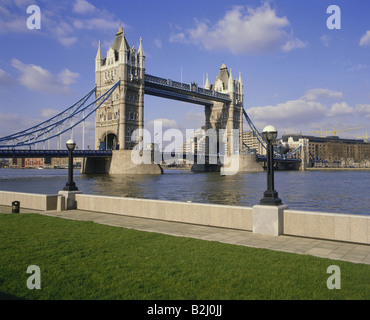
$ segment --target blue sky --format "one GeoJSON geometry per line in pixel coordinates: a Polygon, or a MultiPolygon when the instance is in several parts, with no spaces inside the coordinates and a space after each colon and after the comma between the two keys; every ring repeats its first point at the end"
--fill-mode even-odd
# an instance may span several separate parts
{"type": "MultiPolygon", "coordinates": [[[[268,124],[274,125],[280,133],[294,133],[313,134],[312,131],[364,127],[360,129],[340,132],[338,136],[352,138],[370,133],[370,2],[366,0],[298,0],[202,1],[152,0],[118,1],[74,0],[57,1],[43,0],[0,0],[0,136],[24,129],[41,121],[70,106],[94,87],[94,61],[100,39],[104,55],[113,41],[120,22],[123,26],[129,45],[138,48],[141,36],[146,56],[146,73],[189,83],[194,81],[203,86],[206,73],[213,84],[223,61],[232,71],[235,78],[241,72],[244,85],[245,109],[259,130],[268,124]],[[27,25],[27,9],[29,5],[38,5],[41,11],[41,29],[28,30],[27,25]],[[327,20],[331,15],[325,11],[332,4],[339,6],[341,13],[341,29],[328,30],[327,20]]],[[[168,128],[199,128],[204,122],[203,107],[149,96],[145,96],[145,121],[148,128],[154,119],[162,119],[168,128]]],[[[86,139],[92,146],[94,139],[94,118],[88,126],[86,139]]]]}

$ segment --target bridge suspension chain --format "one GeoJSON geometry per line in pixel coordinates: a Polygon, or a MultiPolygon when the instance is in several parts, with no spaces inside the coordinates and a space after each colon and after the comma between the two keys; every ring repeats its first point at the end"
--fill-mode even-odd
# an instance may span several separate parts
{"type": "Polygon", "coordinates": [[[28,135],[41,131],[54,125],[58,123],[67,115],[72,115],[78,111],[85,103],[91,96],[94,92],[96,88],[93,88],[90,92],[77,102],[75,104],[51,118],[25,130],[0,138],[0,142],[2,141],[15,140],[28,135]]]}
{"type": "MultiPolygon", "coordinates": [[[[262,145],[264,149],[267,149],[267,143],[260,132],[258,130],[253,123],[244,109],[243,108],[243,113],[246,120],[251,129],[261,145],[262,145]]],[[[287,158],[292,157],[298,153],[302,148],[302,145],[300,145],[294,150],[285,154],[282,154],[281,151],[282,146],[281,144],[276,148],[274,150],[274,157],[277,158],[282,158],[286,159],[287,158]]],[[[243,144],[247,147],[244,143],[243,144]]]]}
{"type": "Polygon", "coordinates": [[[120,84],[120,80],[103,94],[95,100],[87,105],[85,105],[93,93],[95,92],[96,88],[92,89],[89,93],[73,105],[55,116],[32,127],[10,135],[5,137],[0,138],[0,148],[13,148],[33,145],[37,143],[46,142],[67,132],[70,131],[88,118],[110,97],[113,92],[120,84]]]}

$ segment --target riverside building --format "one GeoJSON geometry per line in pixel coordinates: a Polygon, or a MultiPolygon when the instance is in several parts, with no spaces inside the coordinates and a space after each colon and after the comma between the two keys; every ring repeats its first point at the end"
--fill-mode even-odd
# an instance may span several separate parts
{"type": "Polygon", "coordinates": [[[364,140],[356,139],[343,139],[336,136],[320,137],[297,134],[290,135],[282,135],[281,142],[286,149],[293,150],[301,145],[304,146],[304,151],[309,159],[310,166],[321,167],[362,167],[360,168],[370,167],[370,143],[365,142],[364,140]]]}

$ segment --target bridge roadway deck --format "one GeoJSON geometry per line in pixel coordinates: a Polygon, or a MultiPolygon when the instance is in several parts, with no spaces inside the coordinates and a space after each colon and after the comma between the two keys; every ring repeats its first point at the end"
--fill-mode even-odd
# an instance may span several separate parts
{"type": "MultiPolygon", "coordinates": [[[[68,157],[68,150],[0,150],[0,158],[64,158],[68,157]]],[[[192,154],[182,153],[184,154],[176,153],[162,153],[162,160],[177,159],[194,159],[195,163],[199,157],[201,163],[215,163],[221,164],[222,160],[220,156],[214,155],[202,155],[192,154]]],[[[73,153],[74,157],[78,158],[93,157],[112,157],[112,150],[75,150],[73,153]]],[[[273,159],[275,162],[290,163],[300,163],[302,159],[278,158],[273,159]]],[[[260,162],[265,162],[267,157],[263,156],[258,156],[257,161],[260,162]]]]}
{"type": "MultiPolygon", "coordinates": [[[[152,232],[176,236],[193,238],[230,244],[235,245],[279,251],[297,254],[309,255],[329,259],[370,265],[370,245],[327,240],[306,238],[282,235],[277,237],[257,234],[247,231],[189,224],[149,219],[95,212],[91,212],[79,210],[57,211],[42,211],[23,209],[21,207],[21,214],[32,213],[36,213],[48,216],[81,221],[91,221],[101,224],[148,232],[152,232]]],[[[11,213],[11,207],[0,206],[0,214],[7,214],[11,213]]],[[[333,264],[330,260],[328,263],[333,264]]]]}
{"type": "MultiPolygon", "coordinates": [[[[68,150],[0,150],[0,158],[63,158],[68,157],[68,150]]],[[[92,157],[112,157],[112,150],[73,150],[73,156],[77,158],[92,157]]]]}

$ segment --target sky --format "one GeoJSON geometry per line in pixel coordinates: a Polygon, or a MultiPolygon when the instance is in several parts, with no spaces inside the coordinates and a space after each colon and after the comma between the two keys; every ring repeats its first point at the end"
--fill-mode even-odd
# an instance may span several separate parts
{"type": "MultiPolygon", "coordinates": [[[[194,82],[203,87],[207,73],[212,84],[224,62],[236,78],[241,71],[244,88],[244,108],[260,132],[267,125],[274,125],[280,135],[293,134],[319,135],[313,131],[336,131],[341,138],[356,138],[370,132],[370,2],[366,0],[271,0],[213,1],[143,0],[128,1],[66,0],[61,1],[41,0],[0,0],[0,137],[25,129],[47,119],[75,103],[94,87],[95,58],[100,40],[104,57],[113,42],[120,22],[124,30],[129,45],[138,48],[142,36],[146,60],[146,73],[187,83],[194,82]],[[35,11],[26,11],[32,4],[40,8],[40,26],[29,30],[28,21],[35,11]],[[336,5],[337,10],[327,12],[330,5],[336,5]]],[[[196,129],[204,125],[204,109],[200,106],[146,95],[144,99],[145,125],[148,129],[156,119],[162,119],[164,128],[196,129]]],[[[86,145],[94,145],[94,117],[86,125],[86,145]]],[[[245,123],[244,130],[249,130],[245,123]]]]}

